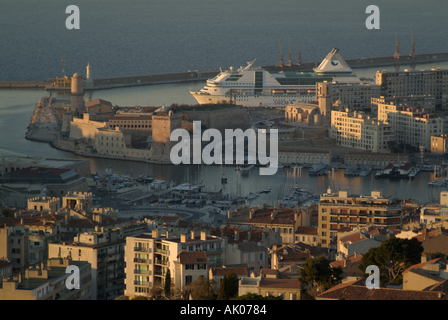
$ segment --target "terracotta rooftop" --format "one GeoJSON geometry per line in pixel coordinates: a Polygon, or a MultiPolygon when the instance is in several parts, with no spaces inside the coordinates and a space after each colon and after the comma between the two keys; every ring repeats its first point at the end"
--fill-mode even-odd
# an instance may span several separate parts
{"type": "Polygon", "coordinates": [[[261,279],[259,287],[260,287],[268,289],[281,289],[285,288],[290,289],[302,289],[303,287],[302,283],[300,282],[296,279],[283,279],[267,278],[263,278],[261,279]]]}
{"type": "Polygon", "coordinates": [[[179,262],[182,264],[205,264],[207,263],[207,259],[206,252],[204,251],[196,251],[192,252],[180,252],[178,255],[179,262]]]}
{"type": "MultiPolygon", "coordinates": [[[[360,255],[356,257],[355,256],[351,256],[346,259],[350,261],[351,265],[357,265],[361,263],[362,261],[362,255],[360,255]]],[[[338,260],[330,263],[331,266],[335,268],[339,267],[344,268],[345,261],[343,260],[338,260]]]]}
{"type": "MultiPolygon", "coordinates": [[[[220,237],[222,236],[227,237],[228,241],[227,243],[241,243],[246,241],[255,242],[262,242],[263,238],[262,233],[265,231],[261,228],[250,228],[246,231],[242,231],[242,228],[236,227],[226,227],[222,229],[220,228],[211,229],[210,234],[220,237]],[[235,240],[235,233],[238,232],[238,240],[235,240]],[[249,232],[250,234],[250,241],[249,238],[249,232]]],[[[265,232],[265,236],[269,233],[265,232]]]]}
{"type": "Polygon", "coordinates": [[[342,298],[346,300],[448,300],[446,293],[441,293],[441,298],[438,297],[440,292],[434,291],[420,291],[414,290],[392,289],[387,288],[373,289],[368,289],[365,285],[365,278],[362,279],[340,284],[318,295],[316,299],[340,299],[342,298]]]}
{"type": "Polygon", "coordinates": [[[0,260],[0,269],[4,268],[8,266],[12,265],[12,262],[11,262],[0,260]]]}
{"type": "Polygon", "coordinates": [[[317,235],[317,231],[318,232],[317,228],[311,227],[300,226],[296,229],[295,234],[304,234],[313,235],[317,235]]]}
{"type": "Polygon", "coordinates": [[[101,99],[94,99],[96,100],[92,100],[88,102],[86,102],[86,107],[89,107],[94,106],[101,103],[101,104],[105,104],[111,106],[112,106],[111,102],[101,99]]]}
{"type": "Polygon", "coordinates": [[[260,224],[264,225],[277,224],[281,224],[290,225],[294,224],[295,213],[300,213],[294,209],[284,208],[278,208],[266,207],[262,209],[252,208],[245,208],[233,213],[227,220],[227,223],[238,222],[243,223],[260,224]],[[251,210],[253,210],[252,219],[249,215],[251,210]]]}
{"type": "Polygon", "coordinates": [[[344,243],[344,242],[348,242],[355,243],[364,240],[368,239],[367,238],[365,235],[360,232],[357,232],[357,233],[343,237],[342,236],[339,240],[344,243]]]}
{"type": "Polygon", "coordinates": [[[445,267],[448,263],[448,261],[443,258],[437,258],[428,261],[416,264],[411,266],[404,271],[402,272],[405,273],[406,273],[412,270],[413,269],[422,269],[424,268],[426,264],[433,264],[438,263],[442,265],[444,270],[445,267]]]}
{"type": "Polygon", "coordinates": [[[243,267],[240,267],[236,268],[211,268],[212,274],[214,276],[222,276],[226,275],[227,276],[233,273],[234,274],[238,276],[249,276],[249,274],[247,268],[243,267]]]}

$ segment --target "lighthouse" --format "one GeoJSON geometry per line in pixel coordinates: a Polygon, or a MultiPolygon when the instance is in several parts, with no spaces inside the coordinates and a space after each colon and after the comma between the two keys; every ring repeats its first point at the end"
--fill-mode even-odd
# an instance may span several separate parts
{"type": "Polygon", "coordinates": [[[91,77],[91,67],[89,62],[86,68],[86,79],[85,83],[86,87],[93,87],[94,83],[93,84],[93,79],[91,77]]]}

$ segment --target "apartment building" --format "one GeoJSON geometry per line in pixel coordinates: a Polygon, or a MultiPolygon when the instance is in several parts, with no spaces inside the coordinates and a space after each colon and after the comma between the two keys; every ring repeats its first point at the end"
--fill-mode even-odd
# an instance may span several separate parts
{"type": "Polygon", "coordinates": [[[68,259],[48,259],[45,263],[25,270],[24,272],[14,276],[3,278],[0,289],[0,300],[90,300],[92,291],[91,274],[91,264],[85,261],[72,261],[68,259]],[[69,289],[66,284],[67,279],[70,275],[66,270],[68,266],[76,266],[79,271],[79,289],[69,289]]]}
{"type": "Polygon", "coordinates": [[[406,69],[403,71],[388,71],[384,70],[376,72],[375,80],[377,85],[381,85],[381,95],[386,96],[400,96],[421,95],[428,94],[435,97],[435,104],[445,108],[443,97],[448,91],[448,69],[433,68],[430,70],[418,70],[420,71],[406,69]]]}
{"type": "Polygon", "coordinates": [[[420,210],[420,223],[428,225],[434,223],[443,221],[448,220],[448,191],[441,191],[440,194],[440,199],[439,203],[434,204],[430,204],[423,206],[420,210]]]}
{"type": "Polygon", "coordinates": [[[338,100],[343,104],[347,104],[351,111],[360,111],[371,108],[371,98],[376,97],[381,95],[381,86],[377,84],[356,84],[340,83],[336,81],[332,82],[323,81],[323,82],[316,83],[316,91],[323,94],[318,95],[319,99],[318,99],[320,108],[330,108],[338,100]]]}
{"type": "Polygon", "coordinates": [[[104,230],[106,229],[97,227],[95,231],[86,233],[78,234],[72,241],[56,242],[48,244],[48,254],[50,258],[68,258],[74,261],[86,261],[91,264],[92,272],[92,300],[110,300],[122,295],[124,288],[125,269],[124,250],[126,242],[123,229],[104,230]]]}
{"type": "MultiPolygon", "coordinates": [[[[444,154],[448,153],[448,136],[447,134],[444,134],[436,136],[431,136],[431,147],[430,152],[436,154],[444,154]]],[[[445,129],[445,124],[444,127],[445,129]]]]}
{"type": "Polygon", "coordinates": [[[385,122],[372,119],[363,112],[351,111],[347,108],[344,110],[331,110],[331,127],[329,131],[330,137],[336,139],[338,145],[346,146],[361,149],[384,153],[392,151],[391,150],[390,142],[395,140],[395,137],[393,127],[385,122]]]}
{"type": "Polygon", "coordinates": [[[344,226],[349,227],[364,227],[375,224],[380,227],[389,228],[401,228],[403,215],[401,201],[394,199],[390,199],[382,196],[380,191],[371,191],[371,195],[367,196],[350,194],[346,191],[340,191],[334,194],[329,188],[326,193],[322,194],[320,198],[319,209],[319,218],[318,231],[320,244],[324,247],[328,247],[331,241],[335,241],[337,237],[337,230],[344,226]]]}
{"type": "Polygon", "coordinates": [[[125,295],[130,297],[148,294],[152,287],[163,287],[168,269],[170,270],[172,289],[182,289],[200,275],[206,276],[208,272],[208,267],[221,266],[225,263],[225,240],[219,237],[209,235],[203,231],[198,234],[193,230],[188,234],[184,234],[179,237],[175,238],[168,232],[162,235],[157,229],[153,229],[151,234],[146,233],[136,236],[126,238],[126,242],[125,295]],[[194,255],[179,255],[184,252],[186,253],[199,252],[203,252],[207,255],[200,254],[194,255]],[[192,259],[196,259],[194,263],[186,263],[192,259]]]}
{"type": "Polygon", "coordinates": [[[425,113],[433,113],[436,111],[435,106],[435,97],[427,94],[422,95],[396,96],[383,96],[381,95],[371,98],[372,109],[378,113],[378,105],[391,105],[399,107],[418,109],[425,113]]]}
{"type": "Polygon", "coordinates": [[[294,243],[294,232],[298,226],[301,226],[310,221],[309,216],[311,212],[297,207],[293,209],[287,208],[268,207],[260,206],[258,207],[245,208],[239,209],[235,209],[234,212],[228,212],[228,217],[226,222],[227,226],[234,227],[246,226],[258,228],[268,228],[278,233],[281,237],[282,243],[285,244],[294,243]]]}
{"type": "Polygon", "coordinates": [[[404,107],[392,104],[388,104],[378,103],[378,120],[386,122],[391,125],[395,132],[395,139],[396,143],[402,143],[411,145],[415,147],[424,146],[427,150],[431,150],[431,136],[444,134],[444,127],[445,119],[434,114],[423,113],[423,109],[419,109],[404,107]]]}

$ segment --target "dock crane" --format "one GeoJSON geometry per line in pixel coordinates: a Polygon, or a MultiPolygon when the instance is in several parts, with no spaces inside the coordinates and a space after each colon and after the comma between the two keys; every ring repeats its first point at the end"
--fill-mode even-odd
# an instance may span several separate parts
{"type": "Polygon", "coordinates": [[[278,67],[282,68],[283,66],[283,52],[281,48],[280,39],[278,39],[279,43],[280,53],[280,59],[276,66],[277,67],[278,67]]]}
{"type": "Polygon", "coordinates": [[[291,67],[292,63],[292,52],[290,46],[290,39],[288,35],[288,40],[289,54],[289,58],[286,64],[284,65],[290,67],[291,67]]]}
{"type": "Polygon", "coordinates": [[[393,56],[395,59],[399,59],[399,44],[400,44],[397,40],[396,29],[395,32],[395,55],[393,56]]]}
{"type": "Polygon", "coordinates": [[[411,52],[410,57],[415,58],[415,42],[413,38],[413,32],[411,28],[411,52]]]}
{"type": "Polygon", "coordinates": [[[298,60],[296,64],[296,65],[300,66],[301,64],[301,51],[299,42],[299,38],[298,40],[298,49],[299,47],[298,54],[298,60]]]}

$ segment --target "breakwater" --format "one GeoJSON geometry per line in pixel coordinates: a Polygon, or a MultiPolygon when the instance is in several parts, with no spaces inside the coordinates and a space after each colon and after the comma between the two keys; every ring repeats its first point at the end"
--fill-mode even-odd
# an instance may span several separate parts
{"type": "MultiPolygon", "coordinates": [[[[184,82],[199,81],[204,81],[215,76],[221,71],[218,67],[214,69],[192,70],[182,72],[118,77],[114,77],[93,79],[93,86],[83,88],[87,91],[92,90],[110,89],[121,87],[184,82]]],[[[448,52],[436,53],[418,54],[413,57],[406,55],[396,59],[392,56],[366,58],[346,59],[347,64],[352,68],[360,68],[411,65],[448,61],[448,52]]],[[[46,81],[0,81],[0,88],[9,88],[13,89],[27,88],[44,88],[48,90],[53,90],[70,91],[70,87],[60,88],[56,88],[52,86],[56,79],[49,79],[46,81]]],[[[300,65],[285,66],[279,67],[274,65],[260,66],[269,72],[278,71],[295,71],[310,72],[319,65],[321,61],[316,62],[307,62],[300,65]]]]}

